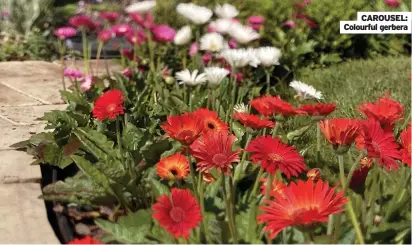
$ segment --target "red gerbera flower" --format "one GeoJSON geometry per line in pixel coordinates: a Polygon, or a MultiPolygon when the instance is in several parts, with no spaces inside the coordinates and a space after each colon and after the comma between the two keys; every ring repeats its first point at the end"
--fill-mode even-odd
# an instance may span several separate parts
{"type": "Polygon", "coordinates": [[[260,162],[262,167],[270,174],[275,174],[278,169],[284,173],[289,179],[291,175],[292,176],[298,176],[298,174],[306,169],[303,157],[297,152],[295,148],[286,144],[282,143],[278,137],[274,138],[267,136],[260,136],[251,141],[247,147],[247,151],[254,153],[251,157],[251,161],[255,164],[260,162]]]}
{"type": "Polygon", "coordinates": [[[95,29],[98,25],[98,24],[93,21],[90,17],[83,15],[76,15],[78,16],[74,16],[70,17],[69,22],[69,24],[73,26],[78,28],[85,27],[91,30],[95,29]]]}
{"type": "Polygon", "coordinates": [[[401,151],[402,157],[402,162],[406,163],[409,166],[411,166],[412,147],[411,144],[411,125],[409,125],[407,129],[402,132],[400,136],[400,143],[402,147],[401,151]]]}
{"type": "Polygon", "coordinates": [[[365,186],[366,179],[368,175],[370,169],[373,163],[373,159],[365,157],[366,158],[361,159],[360,162],[360,168],[354,171],[352,177],[352,178],[349,184],[349,188],[356,192],[360,194],[363,193],[365,186]]]}
{"type": "Polygon", "coordinates": [[[69,244],[105,244],[100,241],[96,240],[89,236],[86,236],[80,239],[76,238],[68,243],[69,244]]]}
{"type": "Polygon", "coordinates": [[[259,223],[266,223],[264,231],[269,233],[269,238],[272,239],[283,229],[290,226],[310,226],[319,222],[327,222],[330,214],[338,213],[343,211],[343,205],[348,201],[343,195],[343,190],[335,194],[335,187],[330,187],[327,182],[323,182],[322,180],[317,181],[316,184],[311,180],[304,182],[300,179],[296,184],[292,182],[288,187],[283,188],[283,192],[284,196],[278,193],[275,193],[274,200],[267,200],[266,205],[261,207],[264,213],[258,216],[259,223]]]}
{"type": "Polygon", "coordinates": [[[93,116],[99,120],[102,121],[105,119],[116,119],[117,116],[120,115],[124,114],[124,108],[123,103],[125,99],[123,94],[122,91],[116,89],[112,89],[102,94],[95,102],[93,110],[93,116]]]}
{"type": "Polygon", "coordinates": [[[285,101],[284,101],[278,96],[279,97],[271,96],[264,96],[253,100],[248,103],[254,108],[261,114],[264,116],[271,116],[275,114],[280,114],[284,116],[290,116],[300,114],[300,111],[295,108],[290,104],[285,101]]]}
{"type": "Polygon", "coordinates": [[[192,112],[192,115],[201,119],[203,123],[203,130],[204,132],[217,131],[226,131],[226,133],[229,129],[228,125],[223,122],[218,116],[217,112],[213,111],[208,110],[210,109],[205,108],[201,108],[192,112]]]}
{"type": "Polygon", "coordinates": [[[297,109],[303,113],[301,114],[306,114],[313,117],[323,117],[328,115],[334,111],[336,109],[336,105],[332,103],[328,104],[317,103],[315,104],[309,104],[303,105],[297,109]]]}
{"type": "Polygon", "coordinates": [[[275,122],[274,124],[272,121],[261,119],[256,115],[251,114],[244,112],[237,112],[233,114],[233,117],[241,122],[244,126],[249,127],[253,129],[272,128],[275,126],[275,122]]]}
{"type": "MultiPolygon", "coordinates": [[[[286,186],[284,183],[276,178],[274,178],[271,185],[270,196],[275,196],[275,193],[279,193],[280,195],[284,196],[283,192],[283,188],[287,187],[286,186]]],[[[266,193],[266,185],[267,179],[265,178],[261,178],[260,182],[262,182],[262,185],[260,186],[261,192],[259,192],[263,195],[267,194],[266,193]]]]}
{"type": "Polygon", "coordinates": [[[229,171],[232,167],[232,162],[240,162],[239,154],[241,150],[232,151],[232,147],[234,142],[236,138],[232,135],[228,135],[228,133],[220,131],[221,132],[211,132],[204,134],[195,141],[190,147],[192,154],[197,160],[197,170],[203,172],[208,172],[209,169],[216,168],[223,173],[229,174],[229,171]]]}
{"type": "Polygon", "coordinates": [[[389,171],[392,169],[400,169],[396,161],[401,159],[401,155],[399,149],[399,147],[396,141],[391,132],[385,132],[381,127],[378,121],[373,119],[369,119],[362,122],[360,122],[361,128],[359,137],[356,140],[356,146],[361,150],[366,149],[368,153],[368,157],[374,158],[378,159],[378,166],[384,166],[387,171],[389,171]]]}
{"type": "Polygon", "coordinates": [[[100,11],[99,16],[102,18],[108,21],[114,22],[115,21],[119,18],[120,14],[117,12],[109,11],[105,11],[107,12],[101,12],[100,11]]]}
{"type": "Polygon", "coordinates": [[[355,139],[358,135],[359,126],[356,120],[351,119],[347,118],[338,118],[334,119],[320,121],[320,128],[325,137],[333,146],[336,150],[340,145],[347,148],[353,143],[355,139]]]}
{"type": "Polygon", "coordinates": [[[180,180],[188,176],[189,172],[189,163],[187,158],[183,155],[179,153],[177,153],[173,155],[168,157],[162,158],[156,165],[156,173],[163,179],[175,180],[176,179],[180,180]]]}
{"type": "Polygon", "coordinates": [[[183,237],[186,239],[188,239],[190,235],[190,231],[195,228],[197,228],[202,219],[202,216],[198,202],[188,189],[182,189],[172,188],[170,197],[166,194],[162,196],[157,199],[157,203],[153,205],[152,210],[154,210],[153,218],[157,220],[161,226],[165,228],[167,232],[174,236],[176,238],[183,237]]]}
{"type": "Polygon", "coordinates": [[[272,116],[274,112],[273,110],[271,101],[273,97],[271,96],[264,96],[257,98],[250,101],[249,100],[249,104],[261,114],[261,115],[266,116],[272,116]]]}
{"type": "Polygon", "coordinates": [[[386,131],[392,131],[394,127],[396,121],[401,119],[404,112],[404,107],[398,102],[390,99],[389,93],[387,93],[385,97],[380,98],[377,102],[373,103],[368,102],[360,106],[359,109],[367,118],[371,118],[376,120],[380,123],[382,128],[386,131]]]}
{"type": "Polygon", "coordinates": [[[162,123],[161,127],[170,137],[180,142],[185,145],[189,145],[193,143],[199,136],[202,132],[203,128],[202,120],[196,117],[191,114],[182,114],[184,115],[172,116],[167,116],[167,122],[162,123]]]}

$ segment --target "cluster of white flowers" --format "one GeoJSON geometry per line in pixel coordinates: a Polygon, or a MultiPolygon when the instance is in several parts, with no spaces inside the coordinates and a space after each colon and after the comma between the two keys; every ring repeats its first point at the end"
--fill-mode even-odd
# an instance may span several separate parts
{"type": "Polygon", "coordinates": [[[176,79],[180,81],[179,84],[183,84],[187,85],[192,86],[200,85],[205,83],[208,82],[211,87],[215,87],[219,85],[222,81],[229,73],[226,69],[218,67],[208,67],[207,69],[206,67],[204,73],[200,73],[200,75],[198,70],[193,70],[195,71],[191,72],[187,69],[184,70],[176,73],[176,79]]]}
{"type": "Polygon", "coordinates": [[[213,14],[213,13],[210,9],[190,3],[181,3],[179,4],[178,4],[176,9],[179,14],[180,14],[195,24],[198,25],[204,24],[209,21],[213,14]]]}
{"type": "Polygon", "coordinates": [[[141,1],[128,6],[125,10],[126,10],[127,13],[142,13],[150,11],[152,8],[156,6],[156,1],[154,0],[149,0],[145,1],[141,1]]]}
{"type": "Polygon", "coordinates": [[[322,99],[322,93],[318,91],[312,86],[304,83],[300,81],[292,81],[289,86],[291,87],[297,92],[298,96],[304,99],[308,99],[312,98],[317,99],[322,99]]]}

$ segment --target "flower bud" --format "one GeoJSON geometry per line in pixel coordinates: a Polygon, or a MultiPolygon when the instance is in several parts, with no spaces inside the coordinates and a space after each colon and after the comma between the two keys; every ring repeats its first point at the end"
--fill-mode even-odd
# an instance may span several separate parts
{"type": "Polygon", "coordinates": [[[307,177],[313,181],[315,182],[319,180],[320,180],[321,174],[321,172],[319,168],[312,168],[314,169],[310,169],[307,173],[307,177]]]}
{"type": "Polygon", "coordinates": [[[215,180],[214,176],[212,174],[208,173],[203,173],[203,181],[206,183],[213,183],[215,180]]]}
{"type": "Polygon", "coordinates": [[[164,81],[167,83],[165,84],[171,85],[175,83],[175,79],[171,76],[166,76],[164,79],[164,81]]]}

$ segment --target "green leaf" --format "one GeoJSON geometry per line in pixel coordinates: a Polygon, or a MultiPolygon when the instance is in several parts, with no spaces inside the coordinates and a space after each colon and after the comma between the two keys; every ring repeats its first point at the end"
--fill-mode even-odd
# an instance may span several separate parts
{"type": "Polygon", "coordinates": [[[43,194],[40,198],[46,200],[66,202],[81,204],[90,205],[94,203],[105,203],[107,204],[113,202],[113,197],[108,196],[106,191],[102,187],[98,185],[89,177],[80,172],[74,176],[67,178],[63,181],[58,181],[43,188],[43,194]]]}
{"type": "Polygon", "coordinates": [[[104,175],[101,171],[94,166],[89,161],[84,158],[80,156],[72,155],[71,157],[76,164],[79,168],[82,171],[87,175],[93,179],[93,181],[101,186],[107,191],[111,194],[114,195],[114,193],[110,185],[110,179],[104,175]]]}
{"type": "Polygon", "coordinates": [[[44,163],[48,163],[48,164],[59,167],[59,168],[63,169],[72,163],[71,159],[64,156],[63,151],[63,150],[58,147],[56,143],[52,142],[54,143],[45,144],[42,150],[42,159],[44,163]]]}
{"type": "Polygon", "coordinates": [[[128,122],[125,127],[123,131],[122,140],[123,146],[127,149],[131,151],[137,150],[140,142],[144,135],[144,131],[138,128],[133,124],[129,122],[128,122]]]}
{"type": "Polygon", "coordinates": [[[292,131],[287,134],[287,137],[288,141],[291,141],[299,139],[299,137],[300,137],[305,133],[306,133],[311,126],[312,125],[307,125],[309,126],[304,126],[296,130],[292,131]]]}
{"type": "Polygon", "coordinates": [[[55,126],[59,126],[60,124],[64,124],[70,127],[71,128],[76,128],[78,125],[76,120],[67,112],[65,111],[53,110],[50,112],[45,113],[43,117],[42,116],[42,120],[45,120],[55,126]]]}
{"type": "Polygon", "coordinates": [[[91,152],[96,158],[102,160],[106,160],[109,158],[119,159],[119,152],[114,149],[114,142],[107,139],[105,135],[95,130],[87,128],[78,128],[74,130],[74,134],[78,137],[79,140],[87,150],[91,152]]]}
{"type": "Polygon", "coordinates": [[[153,178],[149,178],[148,181],[151,187],[152,191],[153,192],[155,197],[157,198],[165,194],[169,195],[170,193],[168,186],[167,186],[163,184],[159,181],[153,178]]]}
{"type": "Polygon", "coordinates": [[[152,222],[152,218],[150,213],[145,210],[140,210],[135,213],[120,217],[117,223],[113,223],[106,220],[100,219],[96,219],[95,222],[98,226],[106,232],[110,234],[116,240],[121,243],[131,244],[146,243],[150,242],[146,239],[146,235],[149,233],[152,222]]]}
{"type": "Polygon", "coordinates": [[[232,127],[231,127],[234,133],[238,140],[241,140],[246,131],[245,127],[238,122],[236,121],[232,123],[232,127]]]}

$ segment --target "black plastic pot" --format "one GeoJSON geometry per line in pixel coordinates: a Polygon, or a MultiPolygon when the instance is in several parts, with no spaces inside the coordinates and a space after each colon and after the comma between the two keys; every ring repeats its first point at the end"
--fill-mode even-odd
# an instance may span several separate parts
{"type": "MultiPolygon", "coordinates": [[[[49,201],[45,201],[45,205],[49,222],[54,231],[56,236],[62,244],[66,244],[74,239],[75,237],[74,227],[66,216],[54,211],[55,202],[49,201]]],[[[46,186],[59,180],[63,180],[74,175],[78,172],[78,168],[73,164],[69,166],[64,169],[62,169],[49,165],[42,164],[40,165],[42,177],[41,184],[41,188],[46,186]]]]}
{"type": "MultiPolygon", "coordinates": [[[[116,37],[104,44],[100,57],[100,58],[105,59],[109,59],[116,58],[120,57],[120,50],[123,48],[134,48],[127,41],[122,38],[116,37]]],[[[82,36],[75,36],[66,40],[66,45],[69,50],[79,52],[82,57],[83,55],[83,51],[82,36]]],[[[96,37],[90,36],[86,38],[88,39],[88,44],[91,44],[91,58],[94,59],[97,57],[99,43],[96,37]]]]}

